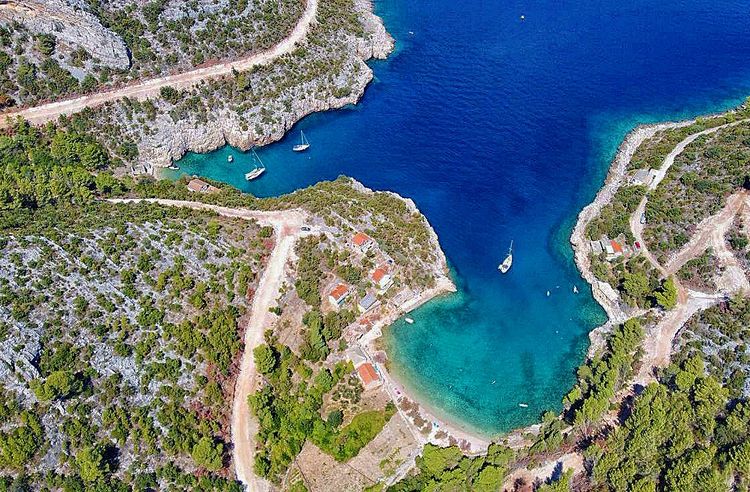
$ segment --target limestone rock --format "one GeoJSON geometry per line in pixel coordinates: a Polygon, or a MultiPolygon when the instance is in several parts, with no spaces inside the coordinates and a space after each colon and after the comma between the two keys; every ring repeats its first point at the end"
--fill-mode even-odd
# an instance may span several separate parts
{"type": "Polygon", "coordinates": [[[131,65],[126,46],[122,39],[116,34],[104,27],[95,16],[88,12],[74,7],[64,0],[0,0],[0,24],[14,22],[24,24],[32,32],[53,35],[61,42],[73,49],[82,47],[103,66],[125,70],[131,65]]]}

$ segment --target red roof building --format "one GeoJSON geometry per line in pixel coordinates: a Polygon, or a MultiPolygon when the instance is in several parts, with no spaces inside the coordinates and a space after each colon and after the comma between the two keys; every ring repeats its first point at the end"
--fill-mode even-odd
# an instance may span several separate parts
{"type": "Polygon", "coordinates": [[[382,292],[386,290],[393,284],[393,280],[386,267],[380,266],[371,273],[370,277],[372,280],[378,287],[382,292]]]}
{"type": "Polygon", "coordinates": [[[349,288],[344,284],[339,284],[330,292],[329,297],[330,302],[336,307],[340,306],[349,295],[349,288]]]}
{"type": "Polygon", "coordinates": [[[363,245],[369,241],[371,241],[371,238],[367,235],[364,233],[360,232],[354,235],[352,240],[354,244],[358,246],[362,246],[363,245]]]}
{"type": "Polygon", "coordinates": [[[380,267],[373,272],[371,276],[372,280],[378,283],[387,275],[387,271],[384,268],[380,267]]]}
{"type": "Polygon", "coordinates": [[[370,362],[366,362],[358,367],[357,370],[358,375],[362,382],[365,389],[371,389],[379,386],[382,382],[379,375],[370,362]]]}
{"type": "Polygon", "coordinates": [[[617,242],[615,240],[611,240],[611,245],[616,255],[617,254],[621,254],[623,253],[623,249],[621,245],[617,242]]]}
{"type": "Polygon", "coordinates": [[[373,245],[373,241],[366,233],[359,232],[354,235],[352,239],[352,243],[361,250],[365,252],[373,245]]]}

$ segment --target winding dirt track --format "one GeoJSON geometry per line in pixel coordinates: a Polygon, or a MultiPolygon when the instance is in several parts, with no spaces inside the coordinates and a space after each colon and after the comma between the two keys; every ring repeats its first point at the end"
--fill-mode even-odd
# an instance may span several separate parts
{"type": "MultiPolygon", "coordinates": [[[[640,369],[630,382],[630,386],[619,393],[619,398],[632,394],[632,385],[647,385],[655,380],[654,369],[664,367],[669,364],[674,340],[682,326],[696,313],[707,308],[724,299],[727,294],[738,292],[750,292],[750,283],[733,253],[726,247],[724,236],[738,213],[746,213],[750,204],[750,194],[743,190],[728,197],[725,207],[716,214],[701,221],[688,243],[669,260],[666,266],[662,266],[651,253],[642,238],[643,226],[640,222],[640,218],[646,207],[648,196],[644,197],[636,210],[629,218],[629,226],[635,238],[642,246],[641,254],[665,277],[673,274],[688,261],[702,254],[708,247],[712,247],[724,272],[717,280],[718,292],[706,293],[687,289],[674,277],[679,292],[677,306],[666,313],[646,334],[643,345],[644,352],[640,369]]],[[[555,470],[573,469],[575,474],[583,471],[583,456],[578,452],[570,452],[530,470],[519,470],[505,480],[505,487],[511,487],[515,478],[522,478],[528,483],[547,480],[555,470]]],[[[648,188],[653,191],[662,180],[678,155],[700,136],[716,132],[721,129],[750,121],[750,119],[744,119],[692,134],[678,143],[665,159],[648,188]]]]}
{"type": "Polygon", "coordinates": [[[167,86],[178,88],[187,88],[202,80],[216,78],[229,74],[234,70],[243,71],[258,65],[268,64],[275,59],[292,51],[297,43],[305,38],[317,14],[318,0],[306,0],[305,9],[297,24],[289,35],[271,49],[246,56],[246,57],[180,73],[141,81],[119,88],[80,97],[58,101],[20,110],[0,113],[0,129],[8,125],[7,117],[14,119],[19,116],[36,125],[55,120],[61,115],[70,115],[89,107],[94,107],[126,97],[141,100],[158,95],[160,88],[167,86]]]}
{"type": "MultiPolygon", "coordinates": [[[[641,252],[660,273],[664,277],[674,275],[685,262],[700,255],[711,245],[723,253],[721,260],[724,267],[736,265],[736,259],[723,247],[723,238],[734,217],[744,204],[745,192],[740,192],[728,198],[727,205],[719,213],[702,221],[697,230],[686,245],[664,267],[659,263],[649,250],[642,236],[644,226],[640,221],[641,214],[645,211],[648,195],[643,198],[635,212],[631,216],[629,221],[631,230],[635,238],[642,246],[641,252]]],[[[685,322],[697,312],[705,309],[724,298],[724,294],[720,292],[708,294],[687,289],[682,286],[677,278],[673,276],[678,292],[678,303],[674,310],[668,312],[647,334],[644,343],[644,351],[641,367],[633,382],[644,385],[654,380],[654,369],[666,366],[670,360],[673,340],[685,322]]],[[[692,143],[701,136],[714,133],[722,129],[750,121],[744,118],[738,121],[707,129],[688,136],[677,144],[666,157],[649,186],[649,191],[655,190],[664,178],[677,157],[692,143]]],[[[735,280],[724,283],[728,292],[744,289],[748,286],[747,279],[739,268],[733,268],[729,273],[735,276],[735,280]]]]}
{"type": "Polygon", "coordinates": [[[254,296],[250,315],[246,321],[244,347],[232,405],[232,428],[233,458],[237,479],[244,484],[249,491],[265,491],[272,490],[270,484],[256,475],[253,470],[257,422],[252,418],[247,402],[248,396],[254,392],[258,379],[253,356],[253,349],[262,343],[265,329],[270,327],[276,316],[268,310],[273,306],[285,276],[285,267],[288,261],[293,255],[293,246],[298,238],[308,234],[317,233],[315,228],[308,232],[300,231],[307,218],[303,212],[298,210],[282,211],[255,211],[247,209],[239,209],[188,201],[161,199],[110,199],[114,203],[131,203],[146,202],[164,205],[214,211],[223,216],[254,220],[275,228],[275,245],[261,278],[254,296]]]}

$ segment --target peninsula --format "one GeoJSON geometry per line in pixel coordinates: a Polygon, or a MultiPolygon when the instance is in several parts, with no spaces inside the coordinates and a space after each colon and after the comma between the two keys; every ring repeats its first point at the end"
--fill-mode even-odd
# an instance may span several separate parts
{"type": "MultiPolygon", "coordinates": [[[[205,152],[230,144],[244,150],[278,140],[304,116],[358,102],[374,73],[366,61],[387,56],[395,46],[369,0],[278,0],[154,1],[0,0],[0,367],[0,490],[409,491],[434,490],[521,491],[667,491],[746,490],[750,485],[750,369],[747,326],[750,321],[750,102],[729,112],[686,121],[637,127],[625,138],[594,201],[582,210],[570,239],[578,268],[610,320],[591,332],[588,353],[561,405],[539,415],[538,423],[495,438],[473,435],[415,398],[393,377],[382,331],[428,301],[457,291],[435,230],[412,200],[388,191],[375,191],[345,176],[272,198],[258,198],[204,176],[158,181],[156,169],[169,166],[188,151],[205,152]]],[[[458,87],[464,103],[474,88],[454,82],[435,93],[441,110],[444,96],[458,87]]],[[[475,358],[460,368],[486,376],[487,389],[496,383],[475,358]]],[[[437,188],[426,206],[453,207],[437,188]]],[[[506,280],[532,256],[522,252],[506,280]]],[[[521,368],[532,382],[535,369],[530,361],[521,368]]],[[[523,208],[528,197],[514,197],[523,208]]],[[[458,404],[472,405],[468,394],[458,404]]]]}

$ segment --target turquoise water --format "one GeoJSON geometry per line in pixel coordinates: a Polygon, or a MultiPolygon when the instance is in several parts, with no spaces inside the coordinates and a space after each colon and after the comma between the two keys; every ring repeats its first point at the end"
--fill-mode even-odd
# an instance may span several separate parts
{"type": "Polygon", "coordinates": [[[385,62],[372,62],[376,77],[359,106],[307,117],[283,140],[258,151],[269,171],[258,181],[246,183],[242,174],[252,166],[250,157],[228,147],[205,155],[191,154],[179,162],[183,172],[213,177],[260,196],[277,195],[346,173],[373,188],[392,190],[415,200],[437,231],[453,269],[459,293],[427,304],[412,315],[416,324],[397,323],[384,336],[395,374],[433,409],[483,434],[494,434],[534,422],[543,409],[559,410],[561,398],[575,380],[574,369],[584,358],[588,332],[605,319],[575,268],[568,239],[578,211],[592,199],[623,136],[638,123],[675,119],[730,108],[750,94],[749,1],[710,2],[706,0],[620,3],[596,1],[564,6],[559,2],[413,1],[376,1],[376,9],[397,41],[397,52],[385,62]],[[515,262],[510,274],[500,276],[495,269],[513,238],[515,262]],[[302,128],[312,143],[309,153],[290,152],[302,128]],[[233,165],[226,162],[228,152],[236,156],[233,165]]]}

